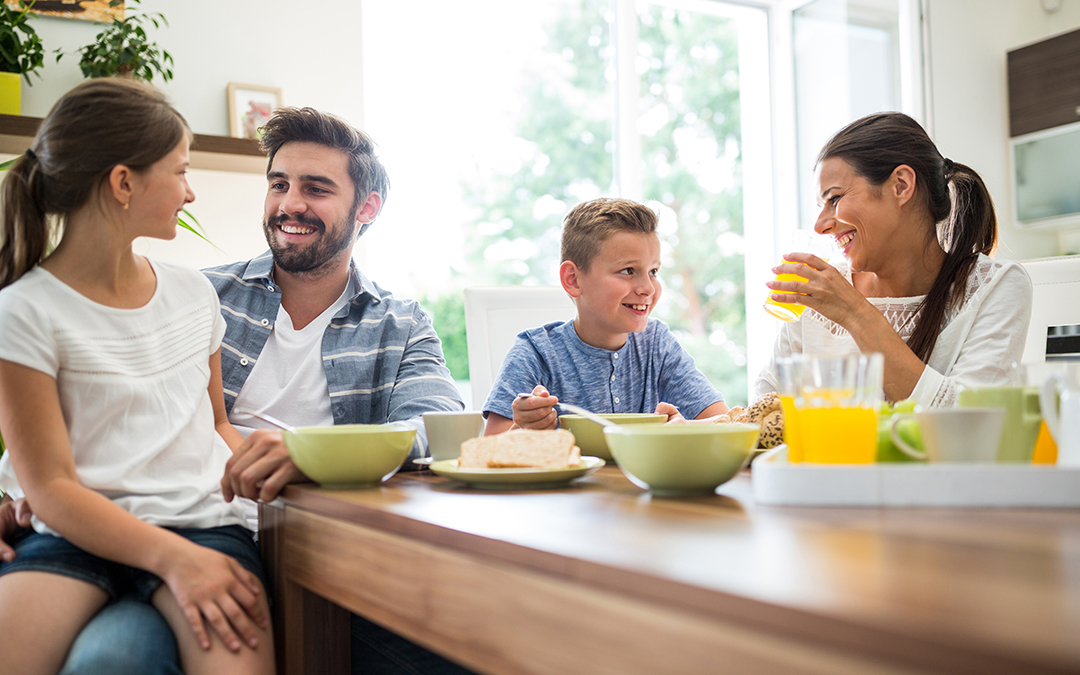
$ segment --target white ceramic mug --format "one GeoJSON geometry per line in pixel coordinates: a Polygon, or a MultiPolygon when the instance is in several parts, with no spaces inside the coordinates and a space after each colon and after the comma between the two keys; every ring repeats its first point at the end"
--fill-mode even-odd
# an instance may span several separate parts
{"type": "Polygon", "coordinates": [[[461,444],[466,440],[479,436],[483,433],[484,422],[482,413],[474,411],[442,411],[423,413],[422,417],[425,425],[430,453],[433,461],[459,458],[461,444]]]}
{"type": "Polygon", "coordinates": [[[1064,375],[1056,373],[1047,377],[1040,391],[1040,404],[1044,420],[1057,446],[1058,451],[1057,466],[1080,467],[1080,368],[1073,367],[1064,375]]]}
{"type": "Polygon", "coordinates": [[[916,459],[938,462],[993,462],[997,459],[998,449],[1005,419],[1005,408],[952,408],[948,409],[933,409],[905,415],[894,415],[890,425],[890,437],[899,450],[916,459]],[[897,425],[900,419],[917,419],[925,451],[921,451],[904,441],[897,431],[897,425]]]}

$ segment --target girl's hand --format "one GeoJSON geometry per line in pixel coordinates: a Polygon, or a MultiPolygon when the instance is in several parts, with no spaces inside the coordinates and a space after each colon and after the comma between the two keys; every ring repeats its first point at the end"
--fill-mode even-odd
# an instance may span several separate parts
{"type": "Polygon", "coordinates": [[[783,255],[785,262],[771,269],[775,274],[792,274],[805,278],[806,282],[769,280],[766,284],[773,292],[771,297],[774,301],[805,305],[850,331],[862,311],[874,308],[859,291],[835,268],[813,254],[796,252],[783,255]]]}
{"type": "Polygon", "coordinates": [[[17,556],[14,550],[9,544],[9,540],[19,528],[27,528],[31,526],[32,511],[24,498],[13,501],[6,495],[0,503],[0,559],[6,562],[11,562],[17,556]]]}
{"type": "Polygon", "coordinates": [[[537,385],[529,395],[520,395],[512,402],[513,420],[515,427],[519,428],[539,430],[555,429],[558,424],[558,416],[554,408],[558,401],[558,397],[552,395],[541,385],[537,385]]]}
{"type": "Polygon", "coordinates": [[[201,647],[209,650],[211,642],[204,622],[204,618],[231,651],[236,652],[241,648],[241,640],[252,648],[258,646],[258,632],[252,621],[265,630],[269,625],[269,618],[259,609],[258,596],[262,591],[260,581],[233,558],[208,548],[192,545],[189,549],[172,560],[169,569],[162,576],[192,628],[201,647]]]}

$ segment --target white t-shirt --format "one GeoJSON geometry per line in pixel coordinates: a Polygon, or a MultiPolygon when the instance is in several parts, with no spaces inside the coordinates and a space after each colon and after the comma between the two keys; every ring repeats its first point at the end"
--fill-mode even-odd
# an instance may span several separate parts
{"type": "MultiPolygon", "coordinates": [[[[1026,270],[1016,262],[993,259],[980,255],[967,281],[963,298],[959,304],[946,312],[945,321],[927,365],[909,398],[927,407],[950,407],[956,405],[959,386],[988,386],[1009,384],[1014,366],[1022,357],[1031,312],[1032,285],[1026,270]]],[[[756,395],[778,390],[780,383],[775,359],[794,354],[840,354],[860,351],[855,341],[845,329],[808,307],[799,322],[785,324],[777,338],[772,361],[763,369],[755,386],[756,395]]],[[[897,298],[867,298],[882,313],[904,341],[908,342],[914,331],[917,311],[925,296],[897,298]]],[[[837,267],[851,282],[851,273],[848,267],[837,267]]]]}
{"type": "Polygon", "coordinates": [[[324,364],[322,346],[323,337],[331,320],[355,293],[351,280],[338,299],[316,318],[299,330],[295,329],[287,311],[281,306],[267,341],[236,399],[230,419],[233,424],[245,437],[258,428],[277,429],[272,425],[252,416],[236,413],[236,409],[249,409],[268,414],[295,426],[332,426],[334,422],[324,364]]]}
{"type": "MultiPolygon", "coordinates": [[[[225,329],[214,288],[201,273],[188,268],[152,260],[158,283],[149,303],[137,309],[112,308],[89,300],[39,266],[0,292],[0,358],[44,372],[56,379],[78,478],[84,486],[96,490],[142,520],[159,526],[211,527],[246,523],[240,504],[224,502],[219,483],[231,451],[215,430],[209,389],[209,357],[219,348],[225,329]]],[[[0,461],[0,485],[17,496],[22,494],[6,455],[0,461]]],[[[53,532],[35,517],[34,527],[37,532],[53,532]]]]}

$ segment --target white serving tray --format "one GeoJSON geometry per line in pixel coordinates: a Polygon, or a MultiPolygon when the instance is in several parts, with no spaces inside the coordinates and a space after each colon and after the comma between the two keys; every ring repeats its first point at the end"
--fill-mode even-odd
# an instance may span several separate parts
{"type": "Polygon", "coordinates": [[[1048,465],[975,463],[880,463],[863,465],[789,464],[786,445],[780,445],[754,460],[751,473],[754,498],[758,503],[772,505],[841,506],[1008,507],[1080,508],[1080,468],[1066,468],[1048,465]]]}

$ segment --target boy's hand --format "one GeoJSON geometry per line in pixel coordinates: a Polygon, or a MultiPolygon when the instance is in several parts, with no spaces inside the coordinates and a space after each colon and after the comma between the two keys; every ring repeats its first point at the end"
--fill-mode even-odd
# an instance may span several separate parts
{"type": "Polygon", "coordinates": [[[661,414],[666,415],[668,419],[666,423],[671,424],[671,423],[680,424],[686,423],[686,420],[682,416],[677,407],[669,403],[663,402],[659,402],[653,414],[661,414]]]}
{"type": "Polygon", "coordinates": [[[529,395],[520,395],[512,402],[513,420],[516,427],[521,428],[539,430],[556,429],[558,422],[558,416],[553,407],[558,403],[558,397],[551,395],[542,385],[537,385],[529,395]]]}

